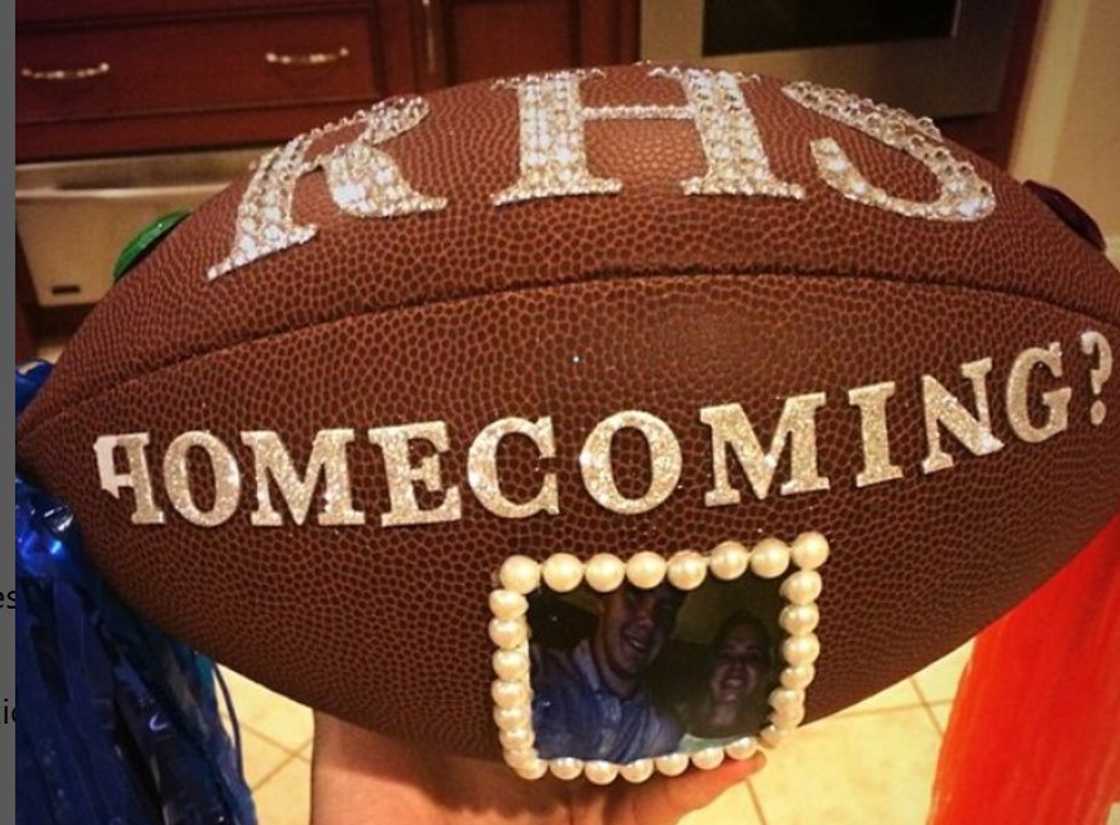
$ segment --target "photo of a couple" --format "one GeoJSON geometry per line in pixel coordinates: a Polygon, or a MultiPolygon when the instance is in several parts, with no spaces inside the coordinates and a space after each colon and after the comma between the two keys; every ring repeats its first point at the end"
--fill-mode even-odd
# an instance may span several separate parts
{"type": "Polygon", "coordinates": [[[560,596],[544,588],[530,600],[532,709],[537,751],[544,758],[569,757],[623,763],[674,752],[689,752],[727,743],[758,732],[766,717],[768,692],[777,684],[777,628],[767,624],[740,584],[712,580],[688,594],[666,582],[647,591],[626,583],[610,593],[594,593],[584,586],[575,597],[560,596]]]}

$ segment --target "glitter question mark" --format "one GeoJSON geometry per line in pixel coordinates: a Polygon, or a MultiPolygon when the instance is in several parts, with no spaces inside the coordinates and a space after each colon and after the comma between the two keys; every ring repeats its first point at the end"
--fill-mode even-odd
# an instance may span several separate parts
{"type": "MultiPolygon", "coordinates": [[[[1090,356],[1095,352],[1098,356],[1097,366],[1090,371],[1090,379],[1092,390],[1095,396],[1100,396],[1104,385],[1110,378],[1113,365],[1113,354],[1108,340],[1099,332],[1092,330],[1087,330],[1081,336],[1081,349],[1084,354],[1090,356]]],[[[1090,409],[1090,421],[1095,426],[1099,426],[1103,423],[1106,413],[1106,404],[1098,398],[1092,405],[1090,409]]]]}

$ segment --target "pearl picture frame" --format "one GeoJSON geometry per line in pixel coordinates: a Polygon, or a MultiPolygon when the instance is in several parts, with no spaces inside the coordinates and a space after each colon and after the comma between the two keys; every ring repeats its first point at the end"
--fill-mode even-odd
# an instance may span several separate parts
{"type": "Polygon", "coordinates": [[[534,781],[548,774],[566,781],[582,776],[596,785],[606,785],[621,777],[630,783],[644,782],[656,773],[676,777],[692,766],[706,771],[717,767],[726,759],[747,759],[761,747],[774,749],[804,721],[806,691],[815,676],[815,663],[821,650],[816,632],[820,617],[817,602],[823,583],[819,569],[827,560],[830,549],[825,535],[813,531],[800,534],[790,545],[774,537],[764,538],[749,549],[737,540],[724,541],[705,554],[694,550],[683,550],[668,558],[650,551],[641,551],[626,559],[602,552],[583,562],[570,553],[555,553],[541,562],[520,554],[507,558],[496,575],[498,587],[489,594],[489,637],[496,647],[491,660],[495,678],[491,688],[494,718],[505,762],[521,777],[534,781]],[[779,590],[783,605],[777,622],[782,630],[780,685],[770,692],[768,722],[756,736],[746,736],[728,744],[688,753],[676,752],[623,764],[570,757],[542,759],[534,748],[529,642],[528,597],[544,585],[561,594],[585,584],[598,594],[613,591],[627,581],[641,589],[652,589],[666,580],[685,592],[697,589],[709,575],[728,582],[750,574],[765,579],[783,578],[779,590]]]}

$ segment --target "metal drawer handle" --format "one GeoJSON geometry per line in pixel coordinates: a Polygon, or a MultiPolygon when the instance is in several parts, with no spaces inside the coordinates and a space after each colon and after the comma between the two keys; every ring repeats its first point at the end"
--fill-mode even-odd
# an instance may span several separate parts
{"type": "Polygon", "coordinates": [[[424,13],[426,53],[428,74],[434,76],[438,68],[436,50],[436,44],[435,29],[433,23],[433,15],[432,0],[421,0],[424,13]]]}
{"type": "Polygon", "coordinates": [[[24,66],[20,73],[22,77],[34,80],[51,81],[69,81],[89,79],[105,75],[110,72],[110,63],[102,62],[95,66],[71,69],[34,70],[24,66]]]}
{"type": "Polygon", "coordinates": [[[304,54],[280,54],[270,51],[265,54],[265,61],[270,64],[288,66],[316,66],[334,63],[347,58],[350,54],[346,46],[341,46],[334,52],[316,52],[304,54]]]}

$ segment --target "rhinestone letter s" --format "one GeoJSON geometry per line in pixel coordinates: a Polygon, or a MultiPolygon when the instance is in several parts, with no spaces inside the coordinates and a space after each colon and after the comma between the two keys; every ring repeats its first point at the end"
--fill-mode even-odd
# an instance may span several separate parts
{"type": "Polygon", "coordinates": [[[991,214],[997,204],[991,185],[979,177],[971,163],[957,159],[941,141],[940,132],[928,118],[917,118],[904,111],[873,102],[842,90],[823,87],[807,82],[796,82],[782,88],[785,95],[805,108],[848,126],[890,147],[904,152],[922,163],[936,178],[940,187],[939,196],[934,201],[920,202],[895,196],[868,182],[837,142],[830,137],[811,141],[812,153],[822,181],[850,200],[905,216],[937,221],[962,222],[981,220],[991,214]]]}

